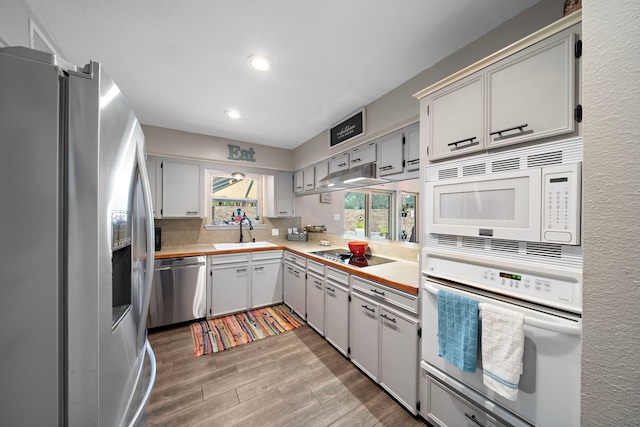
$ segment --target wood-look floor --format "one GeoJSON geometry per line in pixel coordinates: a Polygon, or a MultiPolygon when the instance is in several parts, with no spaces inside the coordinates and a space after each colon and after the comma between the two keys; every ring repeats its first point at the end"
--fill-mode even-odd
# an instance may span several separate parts
{"type": "Polygon", "coordinates": [[[427,426],[425,422],[415,418],[307,325],[295,330],[217,353],[194,358],[189,325],[183,325],[174,328],[150,332],[149,339],[157,358],[157,377],[147,411],[147,426],[335,426],[427,426]]]}

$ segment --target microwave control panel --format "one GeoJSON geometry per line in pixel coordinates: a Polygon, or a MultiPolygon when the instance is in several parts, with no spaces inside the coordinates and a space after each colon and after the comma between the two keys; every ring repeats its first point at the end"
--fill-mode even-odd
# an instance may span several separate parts
{"type": "Polygon", "coordinates": [[[542,178],[543,186],[542,193],[544,210],[542,216],[542,223],[541,238],[542,242],[576,245],[580,245],[581,191],[581,172],[579,163],[542,167],[542,178]]]}

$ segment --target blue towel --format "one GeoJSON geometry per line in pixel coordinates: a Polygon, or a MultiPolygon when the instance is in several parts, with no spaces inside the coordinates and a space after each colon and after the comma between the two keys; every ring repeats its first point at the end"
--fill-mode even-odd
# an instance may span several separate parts
{"type": "Polygon", "coordinates": [[[460,296],[443,290],[438,290],[438,331],[439,355],[463,371],[468,372],[475,372],[476,368],[478,336],[478,315],[479,301],[460,296]]]}

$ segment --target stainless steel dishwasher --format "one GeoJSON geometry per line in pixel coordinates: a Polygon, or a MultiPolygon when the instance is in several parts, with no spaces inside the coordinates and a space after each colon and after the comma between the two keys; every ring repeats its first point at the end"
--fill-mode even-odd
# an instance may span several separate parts
{"type": "Polygon", "coordinates": [[[197,257],[182,257],[156,260],[154,266],[152,292],[147,323],[148,328],[156,327],[183,322],[195,319],[206,317],[206,256],[197,257]]]}

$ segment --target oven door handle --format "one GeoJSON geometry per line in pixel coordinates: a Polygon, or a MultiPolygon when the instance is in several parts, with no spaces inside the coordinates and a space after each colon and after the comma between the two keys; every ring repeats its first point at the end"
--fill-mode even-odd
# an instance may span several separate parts
{"type": "MultiPolygon", "coordinates": [[[[570,324],[568,320],[562,323],[549,321],[530,317],[531,316],[524,316],[524,323],[530,326],[555,332],[567,335],[577,336],[581,336],[581,324],[570,324]]],[[[430,284],[426,283],[424,287],[427,291],[437,297],[438,289],[430,284]]]]}

